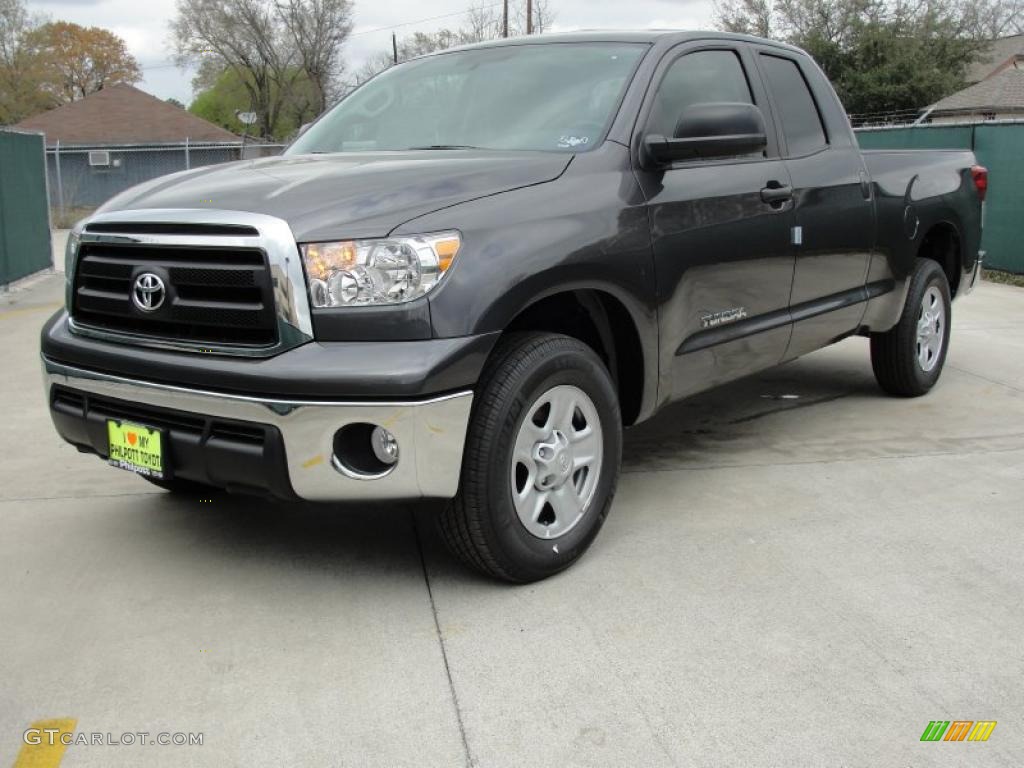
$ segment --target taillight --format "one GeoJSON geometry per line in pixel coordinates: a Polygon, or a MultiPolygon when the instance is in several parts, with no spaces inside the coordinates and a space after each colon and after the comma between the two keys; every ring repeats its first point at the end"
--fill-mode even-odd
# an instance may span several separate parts
{"type": "Polygon", "coordinates": [[[984,202],[987,193],[988,183],[988,169],[980,165],[976,165],[970,168],[977,195],[980,201],[984,202]]]}

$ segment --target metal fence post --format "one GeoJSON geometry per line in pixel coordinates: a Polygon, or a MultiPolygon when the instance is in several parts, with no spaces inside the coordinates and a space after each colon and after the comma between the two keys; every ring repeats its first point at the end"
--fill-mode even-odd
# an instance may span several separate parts
{"type": "Polygon", "coordinates": [[[186,137],[184,151],[185,149],[185,169],[190,171],[190,156],[189,137],[186,137]]]}
{"type": "Polygon", "coordinates": [[[60,143],[57,139],[55,146],[55,171],[57,188],[58,208],[62,220],[64,217],[64,210],[65,206],[64,199],[64,194],[61,171],[60,158],[60,143]]]}

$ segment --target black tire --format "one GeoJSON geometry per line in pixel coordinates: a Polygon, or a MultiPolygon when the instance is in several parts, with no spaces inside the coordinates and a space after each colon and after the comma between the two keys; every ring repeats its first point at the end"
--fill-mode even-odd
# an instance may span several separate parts
{"type": "Polygon", "coordinates": [[[929,259],[919,259],[911,277],[906,302],[900,319],[896,326],[887,332],[871,334],[870,341],[872,365],[877,382],[884,391],[894,396],[913,397],[924,395],[933,387],[940,377],[949,345],[951,325],[951,299],[947,277],[939,264],[929,259]],[[929,361],[930,369],[926,370],[919,358],[918,323],[922,315],[922,304],[928,291],[934,288],[939,292],[943,313],[943,332],[940,347],[934,361],[929,361]]]}
{"type": "Polygon", "coordinates": [[[202,483],[181,478],[170,478],[158,479],[140,475],[146,481],[166,491],[176,494],[192,496],[203,496],[207,497],[211,495],[219,492],[219,489],[202,483]]]}
{"type": "Polygon", "coordinates": [[[494,578],[517,583],[534,582],[562,571],[582,556],[596,537],[608,513],[615,492],[621,461],[622,428],[617,393],[607,369],[592,349],[575,338],[547,333],[512,333],[502,339],[485,368],[476,393],[465,446],[459,493],[439,517],[440,534],[454,555],[468,565],[494,578]],[[593,497],[577,523],[557,539],[544,539],[531,534],[518,517],[512,497],[512,457],[515,440],[528,411],[544,394],[559,385],[574,385],[589,397],[600,420],[603,454],[593,497]]]}

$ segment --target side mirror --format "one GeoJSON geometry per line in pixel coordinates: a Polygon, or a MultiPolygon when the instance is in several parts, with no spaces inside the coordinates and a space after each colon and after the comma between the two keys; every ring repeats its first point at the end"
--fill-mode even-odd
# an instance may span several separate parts
{"type": "Polygon", "coordinates": [[[685,110],[677,122],[674,136],[669,138],[656,134],[647,135],[644,140],[645,153],[658,165],[665,165],[676,161],[703,158],[740,156],[762,151],[768,145],[763,114],[756,106],[745,103],[703,103],[692,105],[685,110]]]}

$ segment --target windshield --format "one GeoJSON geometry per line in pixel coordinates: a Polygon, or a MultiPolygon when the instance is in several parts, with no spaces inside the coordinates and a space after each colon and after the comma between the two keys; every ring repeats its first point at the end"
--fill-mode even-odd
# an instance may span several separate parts
{"type": "Polygon", "coordinates": [[[351,94],[314,125],[289,148],[287,154],[474,147],[478,149],[580,151],[594,147],[603,136],[645,46],[620,43],[571,43],[504,46],[449,53],[418,59],[385,71],[351,94]]]}

